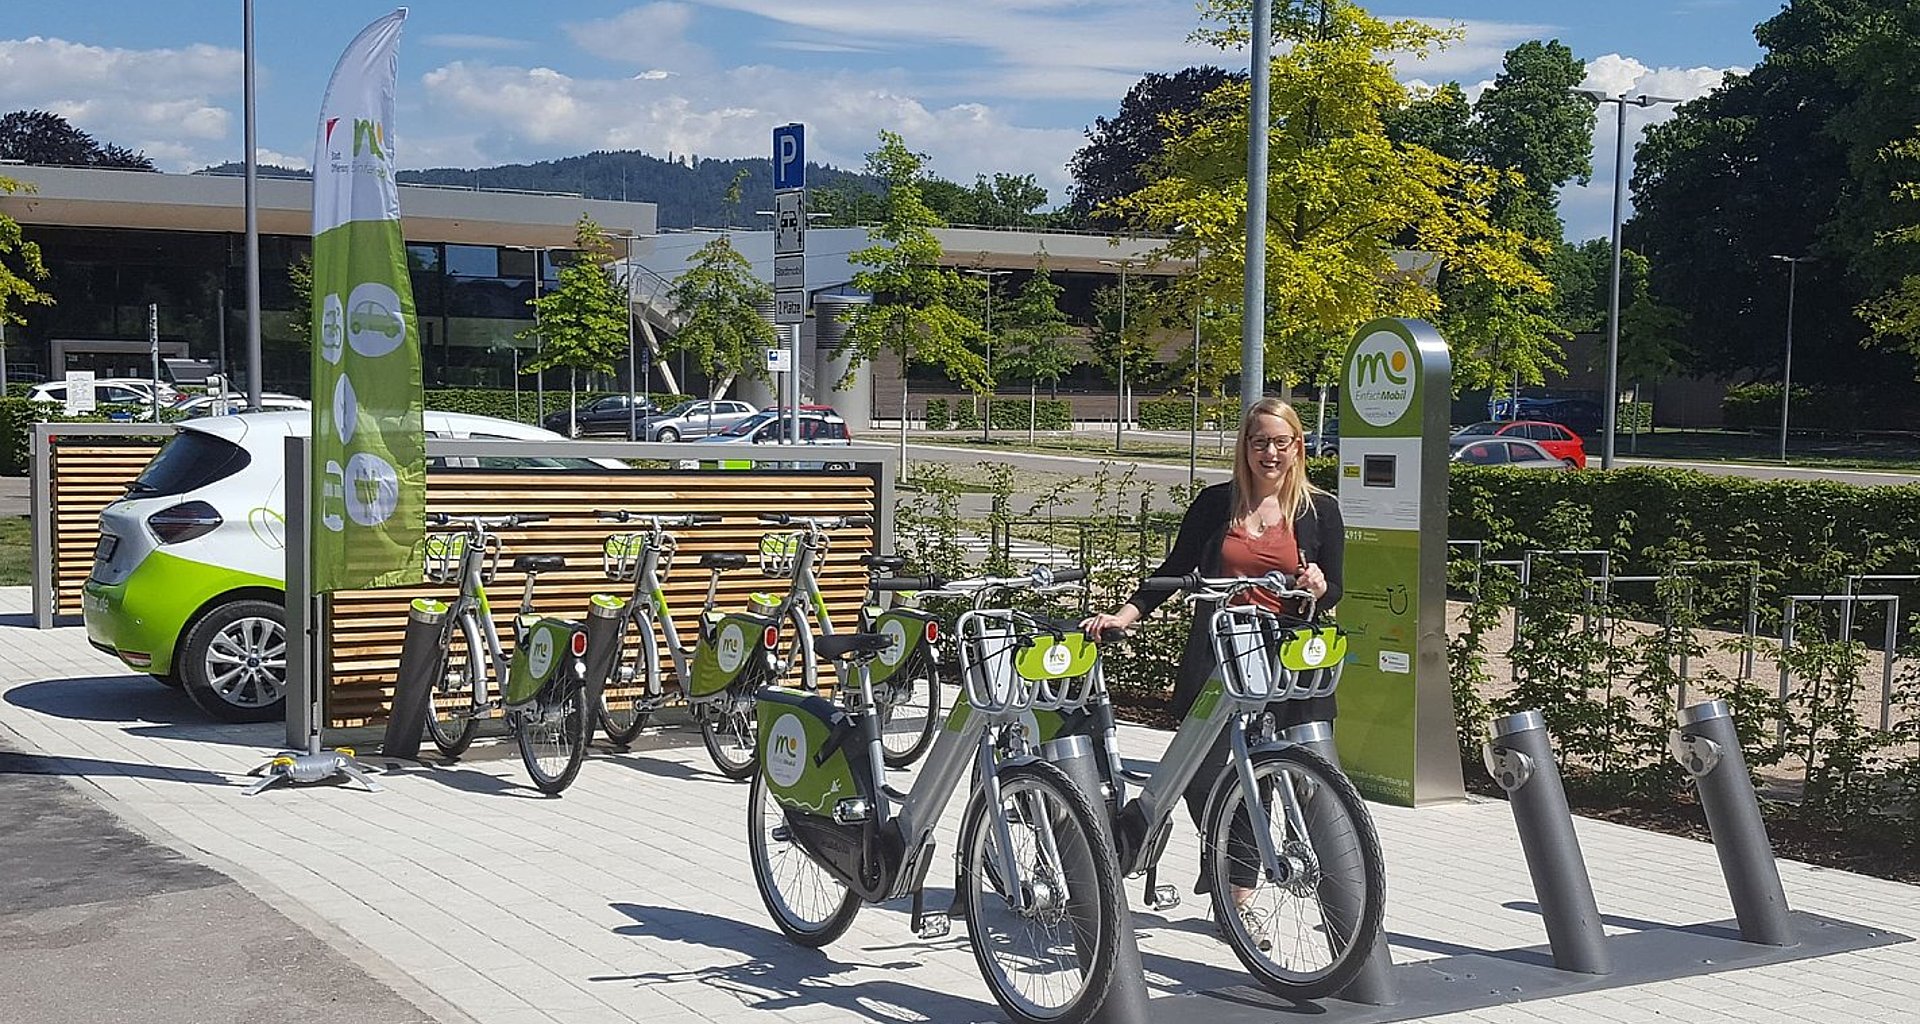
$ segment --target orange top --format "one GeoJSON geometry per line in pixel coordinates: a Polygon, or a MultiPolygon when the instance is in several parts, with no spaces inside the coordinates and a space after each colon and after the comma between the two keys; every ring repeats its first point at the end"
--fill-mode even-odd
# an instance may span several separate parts
{"type": "MultiPolygon", "coordinates": [[[[1291,519],[1269,527],[1256,537],[1238,525],[1231,527],[1222,541],[1219,564],[1221,573],[1228,576],[1260,576],[1276,570],[1294,578],[1303,570],[1291,519]]],[[[1295,612],[1289,603],[1264,590],[1256,589],[1245,593],[1241,603],[1249,600],[1277,612],[1295,612]]]]}

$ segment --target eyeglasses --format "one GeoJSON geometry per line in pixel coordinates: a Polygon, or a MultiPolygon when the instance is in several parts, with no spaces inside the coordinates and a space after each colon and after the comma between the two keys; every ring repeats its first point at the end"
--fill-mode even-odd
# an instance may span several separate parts
{"type": "Polygon", "coordinates": [[[1247,444],[1249,448],[1257,451],[1286,449],[1291,447],[1297,439],[1292,435],[1277,435],[1269,437],[1252,437],[1248,439],[1247,444]]]}

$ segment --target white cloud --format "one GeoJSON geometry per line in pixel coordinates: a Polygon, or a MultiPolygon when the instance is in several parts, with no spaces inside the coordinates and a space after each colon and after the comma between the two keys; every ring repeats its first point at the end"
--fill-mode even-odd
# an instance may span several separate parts
{"type": "Polygon", "coordinates": [[[525,49],[528,45],[527,40],[477,34],[448,33],[424,36],[422,44],[432,47],[468,50],[481,50],[504,51],[525,49]]]}
{"type": "Polygon", "coordinates": [[[240,50],[201,44],[186,47],[139,50],[94,46],[60,39],[35,36],[22,39],[0,40],[0,110],[43,109],[58,113],[99,141],[145,152],[164,170],[190,170],[224,158],[211,143],[226,139],[237,121],[243,57],[240,50]]]}
{"type": "MultiPolygon", "coordinates": [[[[1587,76],[1580,87],[1599,90],[1610,96],[1649,96],[1686,102],[1704,96],[1718,87],[1729,73],[1743,73],[1745,68],[1651,68],[1636,59],[1618,54],[1607,54],[1587,61],[1587,76]]],[[[1610,236],[1619,109],[1610,103],[1601,105],[1593,134],[1593,179],[1586,185],[1570,184],[1561,190],[1560,211],[1569,241],[1610,236]]],[[[1631,104],[1625,107],[1626,166],[1622,189],[1632,181],[1634,155],[1649,125],[1663,123],[1674,116],[1673,104],[1657,104],[1646,107],[1631,104]]],[[[1631,192],[1622,201],[1622,219],[1631,219],[1631,192]]]]}
{"type": "Polygon", "coordinates": [[[712,60],[708,50],[686,38],[696,13],[688,4],[667,0],[635,7],[609,18],[563,25],[566,35],[584,52],[622,65],[646,68],[666,68],[682,72],[710,67],[712,60]]]}

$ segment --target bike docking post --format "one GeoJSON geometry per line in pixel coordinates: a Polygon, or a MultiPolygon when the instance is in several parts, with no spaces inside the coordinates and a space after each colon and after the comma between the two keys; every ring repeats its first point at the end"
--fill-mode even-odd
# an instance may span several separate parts
{"type": "MultiPolygon", "coordinates": [[[[1363,1004],[1381,1006],[1393,1005],[1401,1001],[1392,974],[1392,963],[1384,926],[1375,936],[1371,951],[1353,980],[1336,994],[1340,999],[1363,1004]]],[[[1283,739],[1317,753],[1338,768],[1340,764],[1332,722],[1307,722],[1289,728],[1283,732],[1283,739]]],[[[1360,920],[1364,903],[1364,892],[1351,892],[1342,886],[1328,886],[1321,896],[1325,914],[1332,919],[1352,922],[1360,920]]],[[[1312,833],[1316,838],[1335,834],[1339,830],[1325,819],[1324,802],[1308,800],[1304,809],[1312,833]]],[[[1315,850],[1316,856],[1324,863],[1333,859],[1360,855],[1354,850],[1315,850]]]]}
{"type": "Polygon", "coordinates": [[[596,594],[590,598],[586,627],[587,638],[585,706],[591,716],[601,705],[602,694],[608,683],[616,681],[610,678],[621,652],[621,631],[628,610],[626,600],[617,596],[596,594]]]}
{"type": "Polygon", "coordinates": [[[1488,773],[1507,794],[1555,962],[1559,970],[1601,976],[1613,972],[1601,921],[1542,714],[1534,709],[1496,719],[1489,726],[1490,739],[1483,744],[1483,756],[1488,773]]]}
{"type": "MultiPolygon", "coordinates": [[[[1147,1024],[1150,1020],[1143,968],[1129,906],[1122,892],[1117,910],[1118,939],[1113,977],[1110,989],[1090,1019],[1091,1024],[1147,1024]]],[[[1107,803],[1093,745],[1086,735],[1070,734],[1047,742],[1040,748],[1044,758],[1061,769],[1094,807],[1096,821],[1108,821],[1107,803]]],[[[1112,856],[1112,839],[1103,823],[1099,845],[1105,847],[1102,855],[1112,856]]],[[[1083,876],[1091,874],[1091,869],[1074,872],[1083,876]]],[[[1074,866],[1064,865],[1071,872],[1074,866]]]]}
{"type": "Polygon", "coordinates": [[[1780,947],[1797,945],[1783,888],[1731,711],[1723,700],[1711,700],[1681,709],[1678,716],[1679,726],[1670,733],[1670,750],[1695,784],[1736,916],[1743,941],[1780,947]]]}
{"type": "Polygon", "coordinates": [[[427,717],[431,712],[432,692],[438,681],[434,677],[442,665],[440,646],[449,605],[437,600],[423,597],[412,602],[402,644],[388,720],[384,731],[381,752],[383,756],[417,761],[427,717]]]}

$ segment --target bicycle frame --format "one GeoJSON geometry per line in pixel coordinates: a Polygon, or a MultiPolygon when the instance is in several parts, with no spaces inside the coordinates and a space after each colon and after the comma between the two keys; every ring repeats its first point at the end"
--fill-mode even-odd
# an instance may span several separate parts
{"type": "MultiPolygon", "coordinates": [[[[445,641],[450,643],[453,629],[464,623],[473,623],[484,644],[484,651],[477,652],[486,678],[474,690],[474,710],[498,707],[501,701],[495,698],[480,699],[479,694],[491,694],[497,687],[503,691],[509,663],[483,581],[488,557],[497,558],[497,542],[481,520],[475,517],[467,528],[457,531],[443,531],[442,536],[465,538],[465,545],[459,571],[460,590],[447,612],[445,641]]],[[[515,623],[516,637],[524,626],[518,617],[531,613],[531,597],[536,574],[528,573],[515,623]]]]}
{"type": "MultiPolygon", "coordinates": [[[[801,530],[792,532],[796,549],[787,591],[766,613],[784,625],[787,616],[796,608],[800,609],[803,623],[810,618],[809,628],[798,629],[796,641],[800,647],[804,688],[811,692],[818,692],[818,663],[813,641],[815,628],[822,635],[833,635],[834,631],[823,593],[813,569],[819,554],[827,549],[829,542],[826,532],[817,522],[808,519],[801,530]]],[[[790,671],[791,666],[783,666],[783,671],[790,671]]]]}
{"type": "MultiPolygon", "coordinates": [[[[695,648],[686,644],[666,598],[664,583],[658,571],[662,553],[673,543],[671,533],[656,523],[646,533],[648,538],[643,547],[631,599],[633,608],[644,602],[650,605],[664,635],[667,651],[674,665],[677,679],[687,678],[695,648]]],[[[705,630],[704,613],[712,608],[716,599],[719,573],[717,569],[711,571],[700,627],[705,630]]],[[[656,668],[646,683],[649,696],[660,696],[656,668]]]]}

